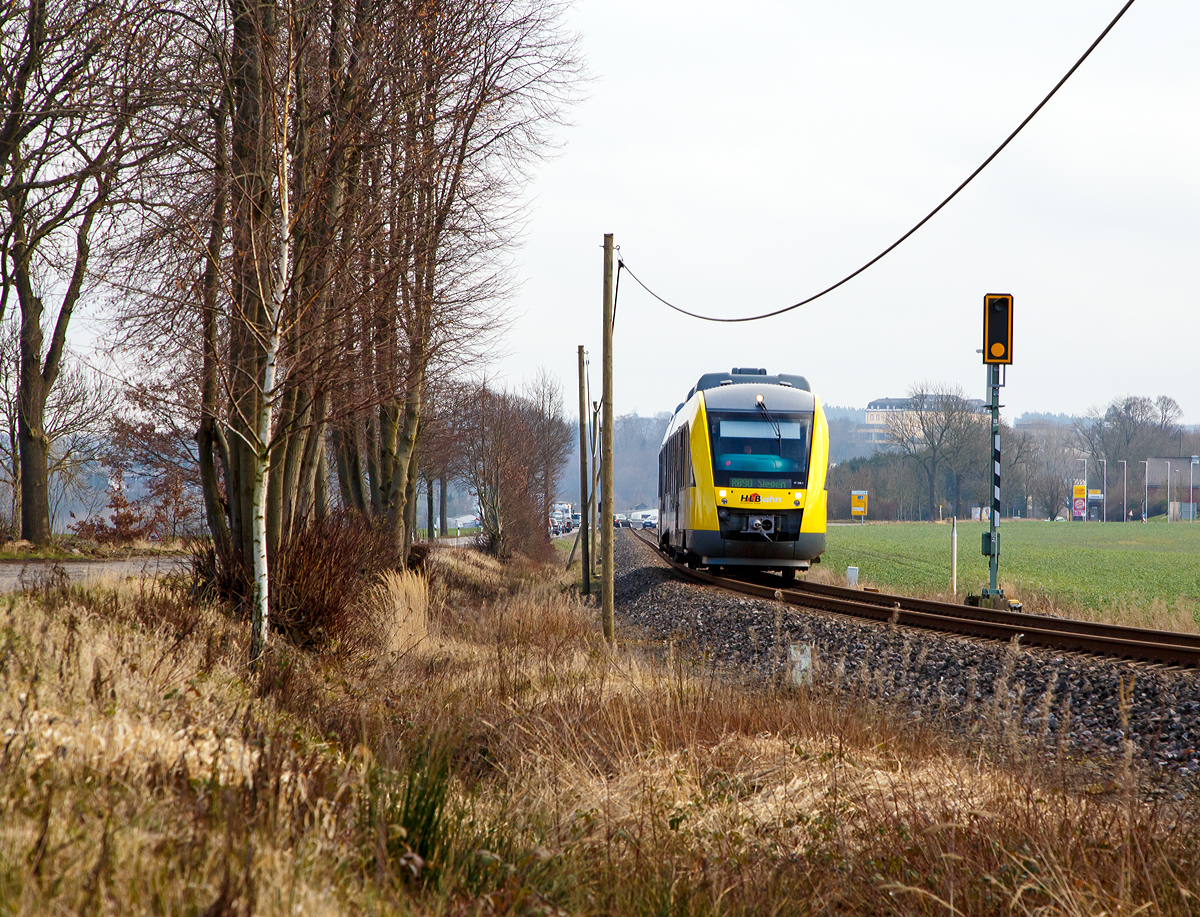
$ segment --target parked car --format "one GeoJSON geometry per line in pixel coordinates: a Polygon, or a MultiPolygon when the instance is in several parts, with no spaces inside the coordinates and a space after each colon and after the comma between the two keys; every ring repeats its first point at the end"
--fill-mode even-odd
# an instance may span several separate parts
{"type": "Polygon", "coordinates": [[[655,519],[651,517],[646,517],[648,518],[643,519],[641,528],[646,529],[657,529],[657,523],[655,519]]]}
{"type": "Polygon", "coordinates": [[[630,527],[630,523],[626,514],[616,513],[618,514],[614,514],[614,528],[630,527]]]}

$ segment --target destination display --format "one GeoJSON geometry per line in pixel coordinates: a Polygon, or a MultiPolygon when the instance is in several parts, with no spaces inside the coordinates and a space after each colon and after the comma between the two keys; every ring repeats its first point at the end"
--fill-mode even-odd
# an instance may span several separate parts
{"type": "Polygon", "coordinates": [[[772,477],[768,478],[756,477],[732,477],[728,478],[728,486],[738,488],[758,488],[785,489],[790,487],[802,488],[806,482],[802,479],[794,479],[790,477],[772,477]]]}

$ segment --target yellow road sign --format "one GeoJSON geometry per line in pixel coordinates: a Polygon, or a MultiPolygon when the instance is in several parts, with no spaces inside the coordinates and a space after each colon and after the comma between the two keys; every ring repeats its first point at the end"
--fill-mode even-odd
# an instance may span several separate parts
{"type": "Polygon", "coordinates": [[[868,491],[851,491],[851,516],[866,516],[868,505],[868,491]]]}

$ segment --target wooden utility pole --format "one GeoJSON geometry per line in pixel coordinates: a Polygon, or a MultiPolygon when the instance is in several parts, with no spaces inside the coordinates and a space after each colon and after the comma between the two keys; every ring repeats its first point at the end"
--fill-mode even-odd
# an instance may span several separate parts
{"type": "Polygon", "coordinates": [[[582,591],[584,595],[590,595],[590,565],[589,536],[588,486],[587,419],[585,356],[584,345],[578,345],[579,404],[579,444],[580,466],[580,508],[581,514],[579,535],[582,542],[582,591]]]}
{"type": "Polygon", "coordinates": [[[599,489],[600,480],[599,475],[599,402],[592,401],[591,428],[592,462],[592,484],[589,503],[591,514],[591,548],[592,572],[594,577],[598,577],[595,563],[598,556],[597,527],[597,522],[599,515],[596,495],[599,489]]]}
{"type": "Polygon", "coordinates": [[[602,506],[599,518],[601,528],[602,578],[602,621],[604,638],[611,644],[615,642],[614,601],[613,454],[613,381],[612,377],[613,291],[613,236],[610,232],[603,237],[603,332],[602,455],[602,506]]]}

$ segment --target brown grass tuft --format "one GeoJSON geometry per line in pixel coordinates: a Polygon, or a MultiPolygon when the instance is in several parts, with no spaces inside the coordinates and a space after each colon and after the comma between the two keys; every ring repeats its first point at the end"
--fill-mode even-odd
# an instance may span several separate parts
{"type": "Polygon", "coordinates": [[[423,576],[407,571],[385,571],[377,584],[367,589],[362,600],[364,617],[373,622],[372,628],[378,636],[379,651],[384,657],[397,658],[406,655],[418,647],[427,639],[429,632],[429,583],[423,576]]]}

